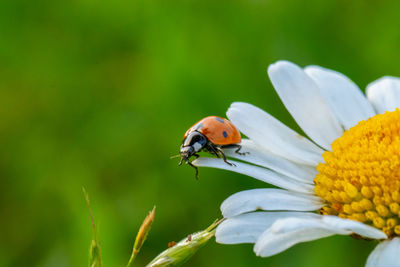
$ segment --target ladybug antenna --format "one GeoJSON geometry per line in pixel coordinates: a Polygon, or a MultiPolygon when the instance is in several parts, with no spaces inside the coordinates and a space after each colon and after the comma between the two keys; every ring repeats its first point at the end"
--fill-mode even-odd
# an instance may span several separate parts
{"type": "Polygon", "coordinates": [[[176,158],[181,156],[179,155],[181,154],[176,154],[178,155],[171,156],[170,159],[176,158]]]}

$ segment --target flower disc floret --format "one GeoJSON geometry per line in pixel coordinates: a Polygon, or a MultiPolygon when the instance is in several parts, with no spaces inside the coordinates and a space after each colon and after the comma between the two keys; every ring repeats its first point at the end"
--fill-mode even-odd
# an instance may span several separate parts
{"type": "Polygon", "coordinates": [[[323,214],[335,215],[365,223],[380,229],[390,237],[400,236],[400,110],[396,109],[395,111],[377,115],[365,121],[362,121],[347,131],[339,138],[332,143],[332,151],[326,151],[323,155],[324,163],[320,163],[317,167],[318,173],[315,178],[315,193],[326,201],[326,205],[319,211],[323,214]]]}

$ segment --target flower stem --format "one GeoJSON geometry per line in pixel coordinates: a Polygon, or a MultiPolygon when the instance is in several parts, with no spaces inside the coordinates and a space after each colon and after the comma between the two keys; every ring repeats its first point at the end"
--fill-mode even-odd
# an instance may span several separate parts
{"type": "Polygon", "coordinates": [[[93,238],[90,245],[89,254],[89,267],[102,267],[101,250],[100,244],[97,239],[96,230],[93,217],[92,210],[91,210],[89,197],[84,187],[82,187],[83,192],[87,203],[92,226],[93,234],[93,238]]]}

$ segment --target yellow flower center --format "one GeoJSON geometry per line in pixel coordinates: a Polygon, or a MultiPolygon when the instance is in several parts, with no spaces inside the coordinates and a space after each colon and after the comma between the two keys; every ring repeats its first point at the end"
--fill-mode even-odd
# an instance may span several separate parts
{"type": "Polygon", "coordinates": [[[362,222],[373,226],[385,232],[389,237],[400,236],[400,109],[375,116],[365,121],[361,121],[332,143],[332,152],[326,151],[323,155],[325,163],[320,163],[317,167],[318,173],[314,179],[315,185],[315,193],[326,201],[326,206],[319,211],[323,214],[329,214],[362,222]]]}

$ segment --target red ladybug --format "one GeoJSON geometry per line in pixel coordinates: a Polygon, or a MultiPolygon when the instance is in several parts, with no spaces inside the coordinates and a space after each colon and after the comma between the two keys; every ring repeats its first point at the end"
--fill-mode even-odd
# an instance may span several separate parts
{"type": "Polygon", "coordinates": [[[179,166],[184,161],[196,170],[196,179],[198,176],[198,168],[189,161],[190,157],[194,156],[196,159],[200,156],[197,153],[203,150],[208,152],[220,158],[222,156],[225,163],[232,166],[232,163],[228,162],[222,148],[238,148],[234,151],[241,155],[243,155],[249,152],[243,153],[239,152],[241,148],[239,144],[241,141],[241,136],[239,131],[229,120],[216,116],[210,116],[205,118],[204,118],[187,130],[183,138],[183,142],[180,148],[180,152],[181,160],[179,166]]]}

